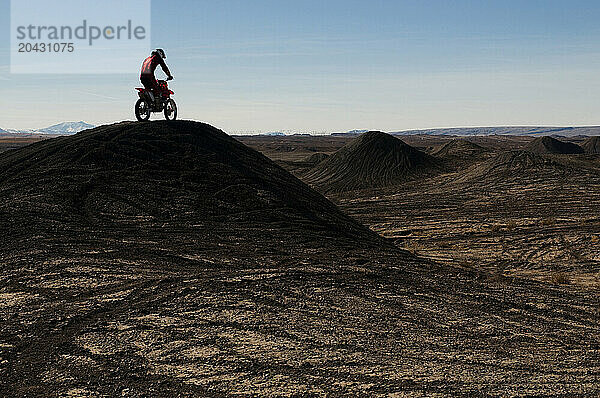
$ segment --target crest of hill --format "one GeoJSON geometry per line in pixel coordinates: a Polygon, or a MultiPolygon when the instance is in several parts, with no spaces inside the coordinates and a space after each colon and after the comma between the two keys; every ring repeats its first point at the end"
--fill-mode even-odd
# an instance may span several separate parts
{"type": "Polygon", "coordinates": [[[578,154],[583,153],[583,148],[573,143],[560,141],[552,137],[546,136],[535,139],[526,146],[526,150],[533,153],[542,154],[578,154]]]}
{"type": "Polygon", "coordinates": [[[585,153],[590,154],[600,154],[600,136],[594,136],[586,139],[582,145],[583,148],[585,153]]]}
{"type": "Polygon", "coordinates": [[[186,121],[177,122],[123,123],[99,127],[73,135],[44,141],[0,155],[0,229],[15,237],[27,235],[32,227],[53,237],[60,231],[77,230],[81,239],[120,233],[146,234],[148,240],[175,239],[163,234],[170,228],[204,247],[228,244],[229,248],[239,247],[248,254],[254,249],[274,245],[281,247],[316,241],[326,237],[379,243],[377,235],[345,215],[324,197],[258,152],[249,148],[210,125],[186,121]]]}
{"type": "Polygon", "coordinates": [[[391,186],[415,178],[439,171],[441,167],[436,159],[406,144],[398,138],[381,132],[372,131],[361,135],[307,172],[302,179],[324,192],[341,192],[359,189],[377,188],[391,186]]]}
{"type": "Polygon", "coordinates": [[[434,156],[441,157],[462,157],[466,156],[471,157],[476,157],[489,151],[485,148],[468,140],[462,139],[454,139],[444,145],[438,150],[433,153],[434,156]]]}

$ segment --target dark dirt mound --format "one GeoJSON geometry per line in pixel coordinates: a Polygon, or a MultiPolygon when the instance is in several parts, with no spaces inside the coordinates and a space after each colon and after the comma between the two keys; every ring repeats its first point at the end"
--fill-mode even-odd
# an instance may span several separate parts
{"type": "Polygon", "coordinates": [[[365,228],[340,212],[332,203],[260,153],[247,147],[216,128],[200,123],[181,121],[174,123],[123,123],[96,128],[71,136],[44,141],[0,156],[0,231],[6,236],[27,236],[33,222],[36,230],[54,237],[62,230],[72,237],[103,239],[116,234],[138,236],[146,231],[154,239],[175,239],[174,245],[183,241],[206,248],[227,243],[244,252],[250,252],[276,245],[279,249],[329,237],[359,239],[364,242],[377,241],[377,237],[365,228]],[[170,235],[167,231],[176,231],[186,239],[170,235]]]}
{"type": "Polygon", "coordinates": [[[540,154],[578,154],[583,153],[583,149],[579,146],[573,143],[560,141],[552,137],[546,136],[535,139],[527,145],[525,149],[530,152],[540,154]]]}
{"type": "Polygon", "coordinates": [[[437,150],[432,153],[432,155],[442,160],[449,169],[457,170],[464,169],[470,166],[475,162],[479,162],[490,156],[490,151],[486,148],[465,139],[454,139],[447,143],[437,150]]]}
{"type": "Polygon", "coordinates": [[[478,157],[488,152],[488,150],[480,145],[476,144],[464,139],[454,139],[443,146],[438,150],[433,153],[434,156],[446,158],[463,157],[478,157]]]}
{"type": "Polygon", "coordinates": [[[325,153],[316,153],[311,155],[306,158],[306,162],[315,165],[321,162],[329,157],[329,155],[325,153]]]}
{"type": "Polygon", "coordinates": [[[590,137],[583,142],[582,146],[586,154],[600,154],[600,136],[593,136],[595,137],[590,137]]]}
{"type": "Polygon", "coordinates": [[[442,168],[436,159],[406,144],[402,141],[390,135],[380,132],[368,132],[358,137],[305,174],[303,179],[312,185],[325,192],[340,192],[358,189],[375,188],[394,185],[422,175],[432,174],[442,168]]]}
{"type": "Polygon", "coordinates": [[[493,157],[469,169],[461,176],[459,180],[481,179],[479,178],[495,180],[499,178],[503,179],[509,177],[526,177],[543,172],[548,172],[553,173],[566,171],[565,166],[553,160],[528,151],[509,151],[500,153],[493,157]]]}

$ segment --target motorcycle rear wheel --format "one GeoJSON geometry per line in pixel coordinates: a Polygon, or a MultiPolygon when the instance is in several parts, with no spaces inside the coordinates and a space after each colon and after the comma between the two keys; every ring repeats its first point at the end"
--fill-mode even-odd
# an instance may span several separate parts
{"type": "Polygon", "coordinates": [[[169,99],[166,103],[164,109],[164,113],[165,119],[169,121],[173,121],[176,120],[177,116],[177,106],[174,100],[173,99],[169,99]]]}
{"type": "Polygon", "coordinates": [[[140,121],[145,121],[149,120],[151,113],[150,105],[143,99],[139,98],[135,105],[135,115],[137,120],[140,121]]]}

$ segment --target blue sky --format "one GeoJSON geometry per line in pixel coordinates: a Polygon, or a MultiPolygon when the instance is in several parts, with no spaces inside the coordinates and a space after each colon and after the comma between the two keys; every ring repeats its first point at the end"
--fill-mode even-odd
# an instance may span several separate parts
{"type": "MultiPolygon", "coordinates": [[[[437,127],[511,125],[600,125],[600,4],[596,1],[433,1],[357,1],[353,0],[287,1],[175,1],[153,1],[152,16],[152,46],[166,48],[169,64],[176,78],[172,85],[182,118],[205,121],[232,133],[279,131],[306,131],[319,133],[360,128],[390,130],[437,127]]],[[[131,119],[139,70],[123,75],[9,75],[9,0],[0,0],[0,82],[2,86],[0,128],[36,128],[68,120],[83,120],[96,124],[131,119]]]]}

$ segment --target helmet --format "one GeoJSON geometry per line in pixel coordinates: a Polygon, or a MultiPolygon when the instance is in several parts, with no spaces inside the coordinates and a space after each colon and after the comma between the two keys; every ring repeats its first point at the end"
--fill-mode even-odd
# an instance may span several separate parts
{"type": "Polygon", "coordinates": [[[155,53],[161,56],[161,58],[166,59],[166,55],[163,49],[157,49],[152,52],[155,53]]]}

